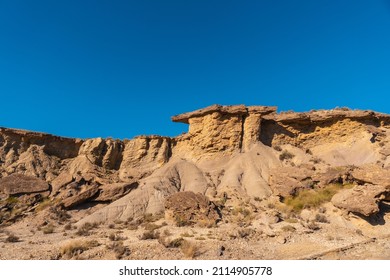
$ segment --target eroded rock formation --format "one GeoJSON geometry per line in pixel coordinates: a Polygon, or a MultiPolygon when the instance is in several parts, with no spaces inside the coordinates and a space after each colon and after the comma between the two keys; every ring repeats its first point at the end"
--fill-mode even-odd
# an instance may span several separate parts
{"type": "MultiPolygon", "coordinates": [[[[4,128],[0,128],[0,197],[4,199],[11,195],[19,196],[37,190],[42,193],[56,205],[69,209],[74,209],[88,202],[93,204],[112,203],[95,210],[93,214],[82,219],[80,223],[88,221],[99,222],[137,218],[147,213],[157,213],[166,210],[166,199],[179,192],[188,191],[204,196],[211,201],[223,201],[225,208],[234,208],[249,200],[261,201],[270,197],[284,197],[293,195],[301,190],[326,186],[331,183],[352,183],[365,186],[370,197],[375,197],[375,203],[384,198],[375,194],[371,195],[371,186],[379,185],[387,188],[390,184],[388,169],[390,165],[390,146],[389,142],[390,116],[372,111],[342,109],[313,111],[305,113],[277,113],[276,107],[262,106],[226,106],[214,105],[206,108],[172,117],[173,121],[189,124],[189,132],[173,138],[157,136],[140,136],[130,140],[101,139],[72,139],[45,134],[4,128]],[[30,185],[28,177],[38,181],[30,185]]],[[[335,198],[334,204],[341,208],[354,199],[345,198],[357,192],[345,192],[342,199],[335,198]]],[[[365,216],[375,213],[378,209],[370,204],[369,210],[361,211],[365,216]]],[[[1,205],[8,205],[3,201],[1,205]]]]}

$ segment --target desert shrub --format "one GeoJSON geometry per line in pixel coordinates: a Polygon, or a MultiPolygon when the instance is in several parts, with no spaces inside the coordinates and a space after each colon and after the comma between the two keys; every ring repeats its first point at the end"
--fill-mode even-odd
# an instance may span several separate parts
{"type": "Polygon", "coordinates": [[[286,150],[283,150],[281,154],[279,155],[279,159],[283,161],[284,160],[292,159],[295,155],[290,152],[286,150]]]}
{"type": "Polygon", "coordinates": [[[199,250],[197,245],[196,244],[186,240],[183,240],[183,241],[180,246],[181,251],[184,255],[186,257],[191,259],[199,255],[199,250]]]}
{"type": "Polygon", "coordinates": [[[329,222],[325,215],[321,214],[316,214],[315,219],[316,222],[325,223],[329,223],[329,222]]]}
{"type": "Polygon", "coordinates": [[[296,228],[290,225],[286,225],[282,227],[282,230],[286,232],[293,232],[297,229],[296,228]]]}
{"type": "Polygon", "coordinates": [[[282,149],[279,145],[275,145],[273,148],[277,151],[282,151],[282,149]]]}
{"type": "Polygon", "coordinates": [[[74,240],[64,245],[60,248],[60,252],[61,256],[64,256],[68,258],[71,258],[76,256],[87,250],[92,249],[90,248],[96,247],[100,245],[96,240],[86,241],[78,240],[74,240]]]}
{"type": "Polygon", "coordinates": [[[144,225],[144,229],[147,230],[154,230],[158,229],[162,227],[162,225],[158,225],[154,223],[147,223],[144,225]]]}
{"type": "Polygon", "coordinates": [[[158,238],[158,242],[164,246],[164,247],[169,248],[179,248],[183,242],[184,240],[182,237],[178,238],[170,239],[168,236],[162,235],[158,238]]]}
{"type": "Polygon", "coordinates": [[[108,240],[115,241],[125,240],[126,238],[122,236],[118,233],[111,233],[108,238],[110,239],[108,240]]]}
{"type": "Polygon", "coordinates": [[[307,190],[303,190],[297,193],[295,196],[287,197],[283,202],[287,205],[294,211],[298,212],[305,208],[316,208],[326,202],[329,202],[334,195],[340,190],[344,188],[349,188],[351,185],[331,184],[323,188],[311,189],[307,190]]]}
{"type": "Polygon", "coordinates": [[[154,239],[158,239],[160,234],[159,233],[158,231],[152,230],[147,230],[149,231],[145,231],[139,238],[141,240],[147,240],[154,239]]]}
{"type": "Polygon", "coordinates": [[[253,229],[245,228],[243,229],[239,229],[238,232],[238,236],[242,238],[244,238],[250,236],[254,231],[253,229]]]}
{"type": "Polygon", "coordinates": [[[6,203],[11,204],[16,204],[20,201],[19,200],[18,198],[13,196],[9,196],[6,200],[6,203]]]}
{"type": "Polygon", "coordinates": [[[294,218],[290,218],[283,220],[288,223],[298,223],[298,220],[294,218]]]}
{"type": "Polygon", "coordinates": [[[37,212],[41,211],[53,205],[53,202],[48,198],[44,198],[37,206],[35,210],[37,212]]]}
{"type": "Polygon", "coordinates": [[[18,237],[12,233],[8,235],[5,241],[9,243],[13,243],[18,242],[20,241],[19,237],[18,237]]]}
{"type": "Polygon", "coordinates": [[[54,225],[50,224],[46,225],[46,226],[42,228],[42,232],[45,234],[49,234],[54,233],[54,225]]]}
{"type": "Polygon", "coordinates": [[[116,259],[121,259],[126,256],[129,256],[130,254],[131,253],[129,248],[125,246],[124,245],[122,241],[117,241],[119,242],[114,242],[110,245],[106,247],[109,249],[114,251],[116,259]]]}
{"type": "Polygon", "coordinates": [[[175,222],[177,227],[180,227],[189,226],[193,224],[191,221],[187,220],[184,218],[178,215],[175,218],[175,222]]]}
{"type": "Polygon", "coordinates": [[[86,236],[90,235],[90,231],[98,227],[98,223],[90,223],[88,222],[79,227],[77,233],[76,231],[76,235],[82,236],[86,236]]]}
{"type": "Polygon", "coordinates": [[[64,230],[71,230],[72,228],[72,227],[71,223],[69,223],[64,226],[64,230]]]}
{"type": "Polygon", "coordinates": [[[311,222],[308,224],[307,223],[307,228],[311,229],[312,230],[316,230],[320,229],[320,228],[317,223],[316,223],[313,221],[311,222]]]}

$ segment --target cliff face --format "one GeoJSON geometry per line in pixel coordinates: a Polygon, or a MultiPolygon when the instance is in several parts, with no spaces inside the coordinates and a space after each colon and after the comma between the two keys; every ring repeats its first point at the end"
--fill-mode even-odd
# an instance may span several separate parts
{"type": "MultiPolygon", "coordinates": [[[[174,138],[155,136],[140,136],[130,140],[118,140],[97,138],[84,140],[59,137],[47,134],[0,128],[0,174],[4,187],[0,187],[0,197],[5,198],[11,194],[5,192],[11,185],[9,177],[14,174],[30,176],[16,179],[27,183],[32,177],[41,180],[38,185],[48,184],[50,188],[39,191],[26,191],[30,196],[40,194],[29,206],[34,208],[45,196],[68,209],[87,202],[99,202],[104,196],[106,201],[116,201],[98,211],[87,219],[97,221],[131,218],[146,212],[155,213],[164,210],[165,199],[174,193],[185,190],[201,193],[212,200],[228,198],[228,204],[236,205],[247,199],[265,199],[274,195],[286,196],[304,188],[307,180],[323,185],[329,178],[332,167],[376,165],[386,171],[389,165],[390,146],[389,142],[390,116],[376,112],[342,109],[315,111],[304,113],[276,113],[276,107],[260,106],[226,106],[214,105],[206,108],[172,117],[173,121],[189,124],[189,132],[174,138]],[[110,192],[115,199],[106,198],[110,192]]],[[[330,179],[345,181],[350,178],[346,171],[330,179]]],[[[3,200],[0,207],[9,207],[3,200]]],[[[7,221],[8,215],[2,218],[7,221]]]]}

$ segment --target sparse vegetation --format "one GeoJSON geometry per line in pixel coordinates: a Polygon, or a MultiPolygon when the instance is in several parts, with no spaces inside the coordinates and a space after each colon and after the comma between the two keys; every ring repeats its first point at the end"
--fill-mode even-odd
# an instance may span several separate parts
{"type": "Polygon", "coordinates": [[[119,234],[121,233],[111,233],[109,236],[109,240],[113,241],[117,241],[123,240],[127,239],[119,234]]]}
{"type": "Polygon", "coordinates": [[[282,227],[282,230],[286,232],[292,232],[296,231],[296,228],[294,226],[290,225],[286,225],[282,227]]]}
{"type": "Polygon", "coordinates": [[[161,236],[158,238],[158,242],[164,246],[164,247],[169,248],[179,248],[183,242],[184,240],[184,239],[180,237],[180,238],[171,239],[166,236],[161,236]]]}
{"type": "Polygon", "coordinates": [[[239,229],[238,232],[238,236],[242,238],[248,237],[249,236],[253,233],[253,229],[245,228],[243,229],[239,229]]]}
{"type": "Polygon", "coordinates": [[[35,210],[37,212],[39,212],[53,205],[53,202],[48,198],[46,198],[42,200],[37,206],[35,210]]]}
{"type": "Polygon", "coordinates": [[[329,222],[325,215],[321,214],[316,214],[315,219],[316,222],[323,223],[329,223],[329,222]]]}
{"type": "Polygon", "coordinates": [[[275,150],[280,152],[281,150],[282,152],[282,148],[278,145],[275,145],[274,148],[275,150]]]}
{"type": "Polygon", "coordinates": [[[9,204],[16,204],[20,201],[19,200],[18,198],[13,196],[9,196],[6,200],[6,203],[9,204]]]}
{"type": "Polygon", "coordinates": [[[72,227],[71,223],[69,223],[64,226],[64,230],[71,230],[72,228],[72,227]]]}
{"type": "Polygon", "coordinates": [[[144,240],[157,239],[159,238],[160,234],[158,231],[152,230],[147,230],[149,231],[145,231],[139,238],[140,240],[144,240]]]}
{"type": "Polygon", "coordinates": [[[158,229],[162,227],[162,225],[158,225],[154,223],[147,223],[144,225],[144,229],[146,230],[150,230],[150,231],[158,229]]]}
{"type": "Polygon", "coordinates": [[[124,245],[122,241],[116,241],[118,242],[114,242],[110,245],[106,247],[109,249],[114,251],[116,259],[121,259],[126,256],[129,256],[130,254],[131,253],[129,248],[125,246],[124,245]]]}
{"type": "Polygon", "coordinates": [[[290,152],[286,150],[283,150],[279,156],[279,159],[283,161],[284,160],[288,160],[294,158],[295,155],[290,152]]]}
{"type": "Polygon", "coordinates": [[[304,190],[300,191],[297,195],[285,198],[283,202],[293,210],[293,211],[298,212],[305,208],[314,208],[318,207],[324,203],[330,201],[334,194],[335,194],[340,190],[345,188],[349,188],[352,186],[350,185],[335,184],[331,184],[323,188],[304,190]]]}
{"type": "Polygon", "coordinates": [[[182,253],[183,253],[185,257],[192,259],[197,256],[199,255],[199,250],[195,243],[193,243],[187,240],[185,240],[181,243],[180,248],[182,253]]]}
{"type": "Polygon", "coordinates": [[[46,225],[46,226],[42,228],[42,232],[45,234],[50,234],[54,232],[54,225],[50,224],[46,225]]]}
{"type": "Polygon", "coordinates": [[[8,235],[5,241],[9,243],[13,243],[18,242],[20,241],[19,237],[12,233],[8,235]]]}
{"type": "Polygon", "coordinates": [[[80,227],[76,233],[76,235],[83,236],[87,236],[91,234],[90,231],[98,227],[98,223],[85,223],[80,227]]]}
{"type": "Polygon", "coordinates": [[[60,252],[61,256],[65,256],[67,258],[72,258],[91,248],[96,247],[100,245],[96,240],[87,241],[79,240],[73,240],[60,248],[60,252]]]}

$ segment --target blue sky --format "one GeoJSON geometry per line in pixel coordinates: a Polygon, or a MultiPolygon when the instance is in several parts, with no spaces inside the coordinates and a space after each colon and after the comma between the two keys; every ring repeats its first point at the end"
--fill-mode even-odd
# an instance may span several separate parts
{"type": "Polygon", "coordinates": [[[56,1],[0,0],[0,126],[40,131],[71,137],[99,137],[130,138],[142,134],[177,135],[187,130],[186,125],[171,123],[170,116],[214,104],[276,105],[281,110],[306,111],[312,109],[328,109],[338,106],[373,110],[390,113],[390,0],[342,0],[314,1],[310,0],[216,1],[211,0],[143,1],[96,1],[76,0],[56,1]]]}

